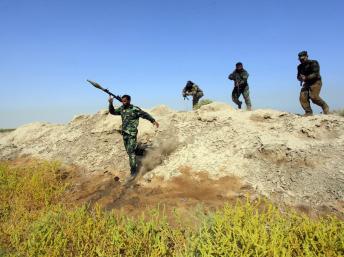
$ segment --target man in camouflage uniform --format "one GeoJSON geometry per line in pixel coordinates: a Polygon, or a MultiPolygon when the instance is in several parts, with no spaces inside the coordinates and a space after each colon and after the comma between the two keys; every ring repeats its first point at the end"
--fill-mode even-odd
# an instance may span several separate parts
{"type": "Polygon", "coordinates": [[[195,105],[199,102],[200,98],[204,95],[202,90],[200,89],[198,85],[197,85],[191,81],[187,81],[187,83],[182,92],[184,99],[188,96],[192,96],[193,98],[193,108],[195,108],[195,105]]]}
{"type": "Polygon", "coordinates": [[[304,116],[308,116],[314,114],[310,105],[310,100],[315,104],[321,107],[324,114],[329,114],[329,107],[325,101],[319,96],[321,90],[322,84],[320,73],[320,68],[319,63],[315,60],[308,60],[308,53],[305,51],[301,51],[298,55],[300,63],[297,68],[297,78],[300,82],[301,86],[302,86],[300,94],[300,102],[302,107],[305,111],[304,116]]]}
{"type": "Polygon", "coordinates": [[[239,99],[240,95],[242,94],[244,98],[247,109],[247,110],[251,110],[251,102],[249,92],[249,86],[247,80],[249,75],[247,71],[243,68],[243,64],[239,62],[236,64],[236,68],[227,78],[234,81],[234,87],[232,93],[232,101],[238,105],[238,109],[241,109],[242,103],[239,99]]]}
{"type": "Polygon", "coordinates": [[[125,148],[129,157],[130,170],[131,174],[131,178],[135,177],[137,173],[137,162],[136,158],[137,138],[138,129],[137,128],[139,124],[139,118],[142,118],[148,120],[152,123],[157,127],[159,127],[159,125],[152,116],[142,110],[138,107],[134,106],[130,103],[132,98],[128,95],[121,96],[122,102],[122,106],[115,109],[113,106],[113,97],[109,96],[109,113],[113,115],[121,115],[122,121],[122,134],[125,148]]]}

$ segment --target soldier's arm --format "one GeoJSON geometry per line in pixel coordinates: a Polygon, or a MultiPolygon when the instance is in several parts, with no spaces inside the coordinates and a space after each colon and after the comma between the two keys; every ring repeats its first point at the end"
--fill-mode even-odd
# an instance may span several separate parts
{"type": "Polygon", "coordinates": [[[247,71],[243,71],[242,75],[243,81],[244,79],[246,83],[249,76],[248,72],[247,71]]]}
{"type": "Polygon", "coordinates": [[[238,82],[239,86],[240,85],[247,83],[247,80],[249,75],[247,71],[245,69],[240,75],[237,82],[238,82]]]}
{"type": "Polygon", "coordinates": [[[300,66],[298,66],[297,69],[297,79],[300,81],[302,81],[300,70],[300,66]]]}
{"type": "Polygon", "coordinates": [[[235,74],[233,71],[228,77],[229,80],[235,80],[235,74]]]}
{"type": "Polygon", "coordinates": [[[186,87],[184,87],[182,93],[183,97],[186,97],[187,93],[186,95],[186,87]]]}
{"type": "Polygon", "coordinates": [[[120,106],[119,108],[114,108],[112,103],[109,103],[109,113],[113,115],[119,115],[121,114],[120,110],[120,106]]]}
{"type": "Polygon", "coordinates": [[[317,61],[313,61],[312,64],[312,73],[307,76],[306,75],[306,80],[310,80],[318,78],[320,78],[320,67],[318,62],[317,61]]]}
{"type": "Polygon", "coordinates": [[[149,114],[141,109],[137,107],[135,108],[137,108],[138,116],[141,118],[148,120],[152,123],[156,122],[155,121],[155,119],[149,114]]]}

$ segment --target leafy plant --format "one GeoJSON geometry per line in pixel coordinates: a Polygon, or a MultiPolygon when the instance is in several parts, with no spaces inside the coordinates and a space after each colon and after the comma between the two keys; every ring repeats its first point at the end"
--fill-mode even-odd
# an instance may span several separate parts
{"type": "Polygon", "coordinates": [[[0,133],[2,133],[11,132],[15,130],[16,129],[6,129],[0,128],[0,133]]]}
{"type": "Polygon", "coordinates": [[[0,163],[0,256],[146,256],[333,256],[344,256],[344,222],[334,217],[314,219],[292,212],[283,215],[277,207],[266,201],[248,202],[238,202],[235,206],[227,205],[215,212],[201,217],[203,221],[196,229],[185,226],[182,222],[173,226],[168,223],[166,218],[159,208],[143,214],[140,218],[131,218],[119,212],[102,210],[99,206],[90,209],[87,205],[72,207],[65,205],[62,200],[63,193],[68,186],[58,175],[62,166],[56,162],[31,162],[27,163],[0,163]]]}
{"type": "Polygon", "coordinates": [[[208,99],[202,99],[204,100],[200,100],[194,107],[195,110],[199,109],[201,106],[209,104],[213,102],[212,100],[208,99]]]}

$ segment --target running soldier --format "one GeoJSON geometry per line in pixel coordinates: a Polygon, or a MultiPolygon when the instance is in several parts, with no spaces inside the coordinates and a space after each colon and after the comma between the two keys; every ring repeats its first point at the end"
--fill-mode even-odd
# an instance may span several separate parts
{"type": "Polygon", "coordinates": [[[247,110],[251,110],[252,109],[250,97],[249,92],[249,86],[247,81],[249,75],[247,71],[243,68],[243,64],[241,62],[237,62],[239,63],[236,63],[236,68],[228,77],[229,80],[233,80],[234,82],[234,87],[232,93],[232,101],[237,104],[239,110],[240,108],[241,110],[242,103],[239,99],[240,95],[242,94],[244,98],[247,110]]]}
{"type": "Polygon", "coordinates": [[[139,118],[142,118],[148,120],[157,127],[159,127],[159,123],[155,121],[153,117],[139,108],[131,104],[131,97],[128,95],[123,95],[121,98],[122,102],[122,106],[115,109],[113,106],[113,97],[109,96],[109,113],[113,115],[121,115],[122,121],[122,134],[125,148],[127,152],[129,159],[131,178],[132,180],[137,174],[137,160],[136,155],[138,126],[139,124],[139,118]]]}
{"type": "Polygon", "coordinates": [[[187,83],[182,92],[184,99],[188,97],[186,96],[192,96],[193,98],[193,108],[195,108],[195,107],[199,101],[203,96],[204,95],[202,90],[200,89],[198,85],[191,81],[187,81],[187,83]]]}
{"type": "Polygon", "coordinates": [[[305,112],[304,116],[308,116],[313,115],[313,112],[310,104],[310,100],[315,104],[321,107],[324,114],[329,114],[329,107],[325,101],[319,96],[322,86],[322,80],[320,74],[320,68],[319,63],[315,60],[309,60],[307,51],[303,51],[298,54],[298,56],[300,63],[297,68],[297,78],[300,82],[301,87],[302,86],[299,99],[302,107],[305,112]]]}

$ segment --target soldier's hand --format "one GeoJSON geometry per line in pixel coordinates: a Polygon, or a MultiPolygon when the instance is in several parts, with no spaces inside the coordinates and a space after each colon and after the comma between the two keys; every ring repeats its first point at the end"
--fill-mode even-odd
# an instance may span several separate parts
{"type": "Polygon", "coordinates": [[[111,96],[110,95],[108,100],[111,105],[113,102],[114,97],[111,96]]]}
{"type": "Polygon", "coordinates": [[[158,129],[159,127],[159,123],[155,121],[154,120],[153,125],[155,125],[158,129]]]}

